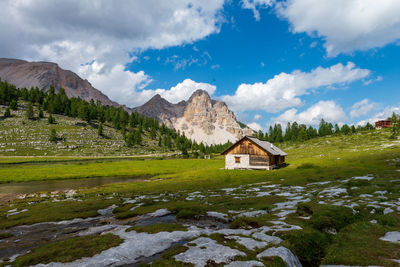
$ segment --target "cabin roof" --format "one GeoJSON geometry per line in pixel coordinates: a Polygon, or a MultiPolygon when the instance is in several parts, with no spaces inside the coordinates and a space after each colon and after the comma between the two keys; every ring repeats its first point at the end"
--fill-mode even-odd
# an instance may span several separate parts
{"type": "Polygon", "coordinates": [[[238,143],[244,139],[248,139],[257,145],[262,149],[271,154],[277,156],[277,155],[281,156],[285,156],[288,154],[283,151],[269,142],[257,139],[257,138],[249,136],[245,136],[231,146],[221,153],[223,155],[233,147],[237,145],[238,143]]]}

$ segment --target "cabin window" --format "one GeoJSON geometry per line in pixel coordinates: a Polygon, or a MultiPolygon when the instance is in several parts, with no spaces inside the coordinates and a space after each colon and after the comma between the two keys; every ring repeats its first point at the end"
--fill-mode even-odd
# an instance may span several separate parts
{"type": "Polygon", "coordinates": [[[240,144],[240,148],[244,148],[244,144],[242,144],[244,143],[240,144]]]}
{"type": "Polygon", "coordinates": [[[248,146],[248,148],[252,149],[250,148],[252,148],[252,144],[250,143],[248,146]]]}
{"type": "Polygon", "coordinates": [[[240,157],[235,157],[235,163],[240,163],[240,157]]]}

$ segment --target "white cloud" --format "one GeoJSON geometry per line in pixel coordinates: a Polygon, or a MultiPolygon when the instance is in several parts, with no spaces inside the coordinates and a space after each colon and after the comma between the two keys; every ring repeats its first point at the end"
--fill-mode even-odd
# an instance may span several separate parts
{"type": "Polygon", "coordinates": [[[326,49],[328,56],[335,56],[340,53],[350,53],[356,50],[366,50],[378,47],[382,47],[390,43],[394,43],[400,39],[400,1],[396,0],[320,0],[287,0],[276,5],[277,14],[281,17],[289,21],[292,33],[302,33],[304,32],[313,37],[320,37],[325,40],[324,46],[326,49]]]}
{"type": "Polygon", "coordinates": [[[182,100],[187,100],[196,90],[201,89],[208,91],[209,95],[213,95],[216,89],[216,86],[206,83],[199,83],[194,81],[190,79],[186,79],[182,82],[177,84],[176,86],[172,87],[168,90],[163,89],[151,90],[144,90],[141,92],[147,94],[152,91],[153,95],[159,94],[168,101],[172,103],[176,103],[182,100]]]}
{"type": "Polygon", "coordinates": [[[347,118],[345,113],[339,104],[334,101],[320,101],[307,109],[301,112],[294,108],[290,109],[286,111],[278,117],[271,119],[276,123],[280,123],[281,125],[285,125],[289,122],[293,122],[295,121],[300,124],[313,125],[315,126],[319,124],[322,119],[332,123],[340,123],[344,122],[347,118]]]}
{"type": "Polygon", "coordinates": [[[259,114],[255,114],[254,119],[254,120],[258,120],[262,118],[263,117],[259,114]]]}
{"type": "Polygon", "coordinates": [[[255,18],[258,22],[260,19],[260,13],[259,13],[258,9],[262,8],[266,8],[272,6],[275,1],[273,0],[242,0],[242,8],[252,10],[255,18]]]}
{"type": "Polygon", "coordinates": [[[115,65],[108,73],[101,73],[99,70],[103,67],[96,62],[93,62],[92,64],[81,66],[78,72],[89,80],[95,88],[102,88],[102,92],[108,96],[112,100],[120,104],[124,104],[130,107],[133,107],[142,104],[153,95],[152,92],[140,91],[152,81],[152,79],[142,71],[136,73],[128,71],[126,71],[124,65],[115,65]]]}
{"type": "Polygon", "coordinates": [[[366,115],[374,108],[376,104],[372,102],[371,103],[368,99],[364,99],[356,103],[351,107],[350,116],[353,118],[359,117],[365,115],[366,115]]]}
{"type": "Polygon", "coordinates": [[[365,120],[363,120],[357,123],[357,125],[364,125],[369,122],[369,124],[370,122],[373,126],[376,121],[386,119],[389,117],[391,117],[393,113],[394,112],[399,115],[400,113],[400,106],[394,106],[390,107],[387,107],[383,110],[375,114],[371,117],[365,120]]]}
{"type": "Polygon", "coordinates": [[[261,82],[253,84],[240,84],[234,95],[227,95],[221,97],[234,111],[253,110],[263,110],[269,112],[278,112],[284,109],[296,106],[300,106],[302,103],[300,96],[310,93],[311,90],[325,86],[344,85],[364,78],[370,76],[370,70],[364,69],[356,68],[354,63],[350,62],[345,65],[340,63],[327,68],[319,67],[308,72],[304,72],[296,70],[291,73],[281,73],[264,83],[261,82]]]}
{"type": "Polygon", "coordinates": [[[258,123],[254,122],[248,124],[246,125],[252,129],[252,130],[257,131],[257,132],[261,130],[262,132],[263,128],[258,123]]]}
{"type": "Polygon", "coordinates": [[[19,58],[30,60],[46,60],[58,63],[63,68],[69,69],[90,80],[95,86],[115,99],[123,98],[123,93],[131,92],[152,80],[141,71],[134,73],[124,70],[121,66],[137,58],[133,55],[137,52],[152,48],[157,49],[189,43],[202,39],[212,34],[219,32],[224,19],[221,12],[224,4],[224,0],[196,0],[188,1],[173,0],[169,1],[157,0],[110,1],[106,0],[91,1],[71,0],[5,0],[0,2],[0,16],[7,19],[0,20],[0,49],[2,57],[19,58]],[[82,69],[81,65],[90,62],[96,62],[96,68],[82,69]],[[112,80],[116,84],[111,84],[108,79],[112,80]],[[115,74],[117,78],[111,77],[115,74]]]}
{"type": "Polygon", "coordinates": [[[216,90],[216,86],[206,83],[199,83],[187,78],[182,82],[168,89],[144,90],[144,88],[153,80],[142,71],[136,73],[128,71],[126,71],[124,65],[117,65],[112,68],[111,71],[105,74],[101,74],[99,70],[102,66],[95,62],[91,64],[85,65],[80,67],[79,72],[84,74],[89,80],[94,87],[104,86],[103,92],[113,100],[121,104],[127,105],[129,107],[135,107],[143,104],[156,94],[160,94],[164,98],[172,103],[176,103],[182,100],[186,100],[190,97],[192,93],[198,89],[206,90],[212,96],[216,90]]]}

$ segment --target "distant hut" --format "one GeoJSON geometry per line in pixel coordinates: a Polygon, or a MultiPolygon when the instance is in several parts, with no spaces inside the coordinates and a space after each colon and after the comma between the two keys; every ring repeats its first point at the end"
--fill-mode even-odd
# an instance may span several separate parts
{"type": "Polygon", "coordinates": [[[375,123],[375,127],[376,129],[380,129],[385,128],[392,127],[392,122],[389,120],[380,120],[376,122],[375,123]]]}
{"type": "Polygon", "coordinates": [[[225,169],[257,169],[268,170],[280,167],[285,165],[285,157],[287,154],[271,143],[254,138],[256,137],[245,136],[220,154],[225,155],[225,169]]]}

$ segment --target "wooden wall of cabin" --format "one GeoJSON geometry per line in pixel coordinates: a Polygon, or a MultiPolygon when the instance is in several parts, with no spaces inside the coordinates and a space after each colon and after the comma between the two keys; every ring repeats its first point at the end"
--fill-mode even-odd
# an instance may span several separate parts
{"type": "Polygon", "coordinates": [[[231,150],[230,150],[226,153],[229,154],[245,154],[261,156],[268,156],[268,153],[263,150],[249,140],[245,139],[234,146],[231,150]]]}

